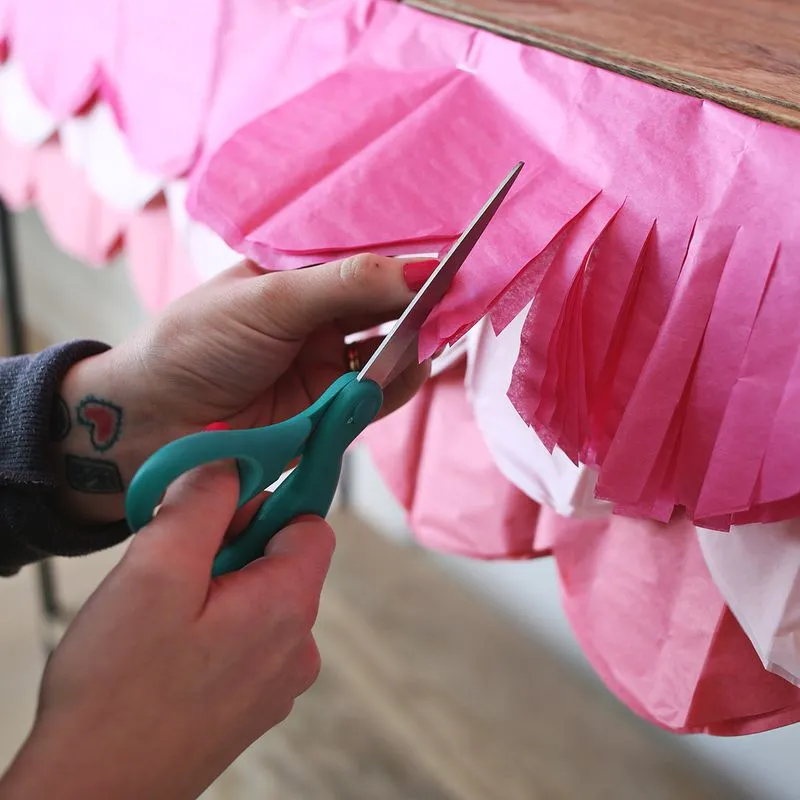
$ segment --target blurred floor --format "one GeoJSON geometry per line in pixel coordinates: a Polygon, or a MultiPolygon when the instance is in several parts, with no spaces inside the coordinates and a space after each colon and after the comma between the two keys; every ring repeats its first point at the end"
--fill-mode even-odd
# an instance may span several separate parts
{"type": "MultiPolygon", "coordinates": [[[[675,750],[611,699],[584,682],[551,653],[430,562],[421,551],[387,541],[353,517],[340,512],[333,519],[340,540],[316,631],[325,666],[318,684],[299,702],[288,721],[258,742],[204,795],[204,800],[527,800],[537,798],[639,800],[735,800],[736,793],[692,769],[682,752],[675,750]]],[[[6,764],[30,724],[42,655],[39,647],[31,571],[0,583],[0,760],[6,764]]],[[[59,574],[67,603],[76,607],[100,580],[123,548],[86,558],[59,562],[59,574]]]]}

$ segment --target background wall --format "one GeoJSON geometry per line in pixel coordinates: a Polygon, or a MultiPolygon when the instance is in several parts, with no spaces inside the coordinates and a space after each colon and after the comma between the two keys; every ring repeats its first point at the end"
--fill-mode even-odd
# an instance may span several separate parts
{"type": "MultiPolygon", "coordinates": [[[[34,212],[18,218],[18,243],[21,254],[24,300],[28,317],[44,335],[53,340],[82,336],[98,338],[113,344],[147,317],[135,298],[122,262],[98,272],[71,260],[54,249],[34,212]]],[[[588,680],[596,680],[573,637],[561,609],[554,565],[549,559],[532,562],[485,563],[434,555],[444,569],[450,570],[523,623],[528,630],[585,670],[588,680]]],[[[800,795],[800,725],[747,738],[723,739],[700,736],[681,738],[681,744],[689,753],[720,768],[759,800],[796,800],[800,795]]],[[[384,486],[364,451],[353,455],[353,502],[367,520],[388,536],[410,541],[401,509],[384,486]]],[[[598,691],[606,691],[598,682],[598,691]]]]}

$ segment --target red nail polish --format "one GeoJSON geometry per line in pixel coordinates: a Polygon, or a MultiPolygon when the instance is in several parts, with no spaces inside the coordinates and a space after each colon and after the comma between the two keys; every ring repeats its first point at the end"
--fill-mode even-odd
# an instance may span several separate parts
{"type": "Polygon", "coordinates": [[[216,422],[208,425],[204,428],[204,432],[205,431],[231,430],[230,425],[224,422],[216,422]]]}
{"type": "Polygon", "coordinates": [[[431,275],[439,265],[439,261],[435,259],[415,261],[407,262],[404,266],[403,270],[405,282],[410,290],[415,292],[419,291],[431,275]]]}

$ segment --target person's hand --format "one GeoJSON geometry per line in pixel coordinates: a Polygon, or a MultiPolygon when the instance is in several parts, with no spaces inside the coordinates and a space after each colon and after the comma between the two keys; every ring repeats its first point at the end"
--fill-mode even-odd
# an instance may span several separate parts
{"type": "MultiPolygon", "coordinates": [[[[83,521],[107,521],[122,518],[122,491],[138,467],[150,454],[169,441],[221,420],[236,428],[267,425],[297,414],[323,393],[337,377],[347,371],[344,337],[398,316],[437,262],[409,262],[368,255],[302,270],[265,274],[246,262],[194,290],[118,348],[75,365],[62,385],[62,411],[70,416],[69,435],[59,444],[58,457],[65,461],[67,483],[74,490],[66,496],[67,507],[83,521]]],[[[383,413],[389,413],[414,395],[428,373],[428,366],[413,364],[386,389],[383,413]]],[[[365,362],[380,340],[372,339],[358,344],[361,361],[365,362]]]]}
{"type": "Polygon", "coordinates": [[[321,664],[311,632],[335,542],[330,528],[316,517],[298,520],[271,540],[264,558],[219,579],[210,578],[213,559],[235,511],[239,489],[235,469],[229,463],[190,472],[171,487],[156,518],[133,539],[124,557],[79,613],[47,666],[41,691],[39,713],[30,737],[0,785],[1,800],[112,798],[116,800],[178,800],[194,798],[254,740],[287,716],[295,699],[314,682],[321,664]]]}

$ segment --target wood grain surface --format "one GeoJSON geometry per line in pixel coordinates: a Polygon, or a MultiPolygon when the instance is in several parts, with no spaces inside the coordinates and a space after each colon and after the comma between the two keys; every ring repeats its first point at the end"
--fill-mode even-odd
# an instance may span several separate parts
{"type": "Polygon", "coordinates": [[[408,0],[411,5],[488,29],[543,48],[673,90],[713,100],[753,116],[800,128],[800,2],[796,0],[408,0]]]}
{"type": "Polygon", "coordinates": [[[739,792],[696,770],[671,740],[635,718],[603,690],[579,677],[550,651],[447,575],[419,550],[392,544],[349,515],[339,513],[331,518],[339,541],[315,633],[324,660],[320,681],[299,701],[288,720],[263,738],[225,774],[203,800],[289,800],[611,800],[738,800],[739,792]]]}

